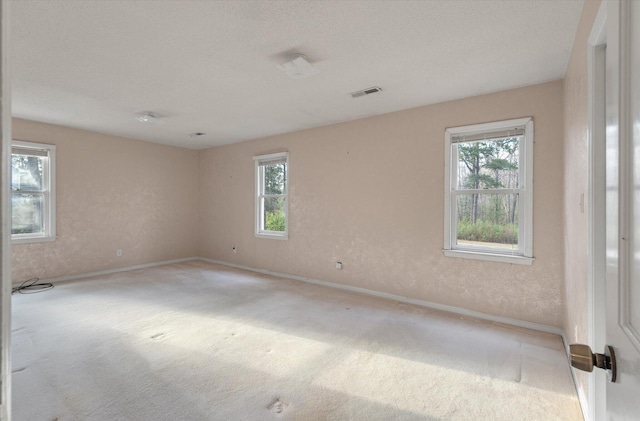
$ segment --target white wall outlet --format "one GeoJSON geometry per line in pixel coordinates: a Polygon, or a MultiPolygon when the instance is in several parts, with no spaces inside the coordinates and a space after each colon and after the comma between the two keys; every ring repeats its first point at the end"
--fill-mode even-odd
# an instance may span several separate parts
{"type": "Polygon", "coordinates": [[[116,252],[116,256],[118,257],[122,257],[123,253],[122,249],[117,249],[116,252]]]}
{"type": "Polygon", "coordinates": [[[342,268],[342,262],[336,262],[336,268],[337,270],[341,270],[342,268]]]}
{"type": "Polygon", "coordinates": [[[232,246],[232,252],[235,253],[236,253],[237,249],[236,251],[236,246],[234,246],[236,245],[232,246]]]}

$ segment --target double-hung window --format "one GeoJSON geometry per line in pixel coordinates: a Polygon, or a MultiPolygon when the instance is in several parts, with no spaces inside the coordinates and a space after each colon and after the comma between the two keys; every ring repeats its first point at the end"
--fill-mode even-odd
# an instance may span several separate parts
{"type": "Polygon", "coordinates": [[[11,165],[11,193],[12,215],[11,238],[13,243],[23,243],[55,240],[55,153],[56,147],[52,145],[18,141],[13,140],[12,144],[11,165]]]}
{"type": "Polygon", "coordinates": [[[533,122],[531,118],[503,121],[451,128],[445,131],[445,234],[444,254],[449,256],[523,264],[531,264],[533,260],[532,252],[533,168],[533,122]]]}
{"type": "Polygon", "coordinates": [[[288,152],[254,156],[255,166],[256,187],[255,216],[255,237],[267,238],[288,239],[288,152]]]}

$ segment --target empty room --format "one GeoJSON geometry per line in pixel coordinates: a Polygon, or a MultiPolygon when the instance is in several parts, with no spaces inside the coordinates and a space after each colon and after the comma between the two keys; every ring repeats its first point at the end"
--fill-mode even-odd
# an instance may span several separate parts
{"type": "Polygon", "coordinates": [[[1,5],[2,247],[0,421],[231,420],[638,420],[640,409],[640,229],[634,223],[640,220],[640,36],[640,4],[632,1],[566,0],[355,1],[15,0],[1,5]]]}

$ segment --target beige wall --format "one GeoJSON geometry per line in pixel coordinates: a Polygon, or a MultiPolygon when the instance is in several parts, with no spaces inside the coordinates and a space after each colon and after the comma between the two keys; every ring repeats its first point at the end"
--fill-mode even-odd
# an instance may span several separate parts
{"type": "Polygon", "coordinates": [[[53,242],[14,245],[12,255],[13,282],[18,282],[33,277],[49,278],[193,256],[197,255],[198,170],[197,151],[161,145],[57,126],[15,119],[13,123],[13,137],[17,139],[57,145],[57,240],[53,242]],[[123,257],[116,257],[117,248],[123,249],[123,257]]]}
{"type": "Polygon", "coordinates": [[[369,289],[559,327],[564,322],[563,291],[563,84],[558,81],[549,83],[398,112],[371,118],[210,149],[199,152],[22,120],[14,121],[14,138],[58,145],[58,198],[57,207],[58,239],[54,242],[13,246],[13,281],[36,276],[48,278],[199,255],[225,261],[369,289]],[[526,266],[443,257],[444,129],[448,127],[520,117],[533,116],[535,125],[534,166],[534,265],[526,266]],[[253,234],[254,155],[289,150],[290,154],[290,237],[288,241],[256,239],[253,234]],[[343,261],[344,269],[335,270],[335,261],[343,261]],[[125,256],[115,257],[116,248],[122,248],[125,256]]]}
{"type": "Polygon", "coordinates": [[[354,286],[559,327],[564,321],[563,283],[563,88],[561,80],[544,84],[403,111],[371,118],[210,149],[200,153],[200,252],[203,257],[354,286]],[[522,117],[533,116],[535,133],[534,160],[534,265],[526,266],[443,257],[444,130],[448,127],[522,117]],[[254,155],[284,151],[290,151],[290,232],[288,241],[254,238],[254,155]],[[344,262],[343,271],[335,270],[335,261],[344,262]]]}
{"type": "MultiPolygon", "coordinates": [[[[590,200],[588,196],[588,137],[587,114],[588,95],[587,86],[587,41],[600,5],[600,1],[586,1],[569,62],[564,82],[565,150],[564,176],[565,264],[565,278],[566,312],[564,324],[565,335],[568,343],[589,343],[587,315],[587,239],[588,225],[586,209],[590,200]],[[585,212],[580,212],[580,194],[585,194],[585,212]]],[[[576,371],[579,390],[586,394],[588,373],[576,371]]]]}

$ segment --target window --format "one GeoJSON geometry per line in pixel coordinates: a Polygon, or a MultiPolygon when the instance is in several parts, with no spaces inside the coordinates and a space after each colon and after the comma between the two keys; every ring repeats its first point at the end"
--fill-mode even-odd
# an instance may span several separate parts
{"type": "Polygon", "coordinates": [[[452,128],[445,130],[445,237],[444,252],[446,256],[498,261],[510,263],[532,264],[532,206],[533,192],[532,186],[533,154],[533,122],[531,118],[526,118],[452,128]]]}
{"type": "Polygon", "coordinates": [[[254,157],[256,173],[256,200],[255,233],[256,237],[267,238],[288,239],[288,152],[258,156],[254,157]]]}
{"type": "Polygon", "coordinates": [[[51,145],[17,141],[12,141],[11,167],[12,243],[23,243],[55,240],[55,146],[51,145]]]}

